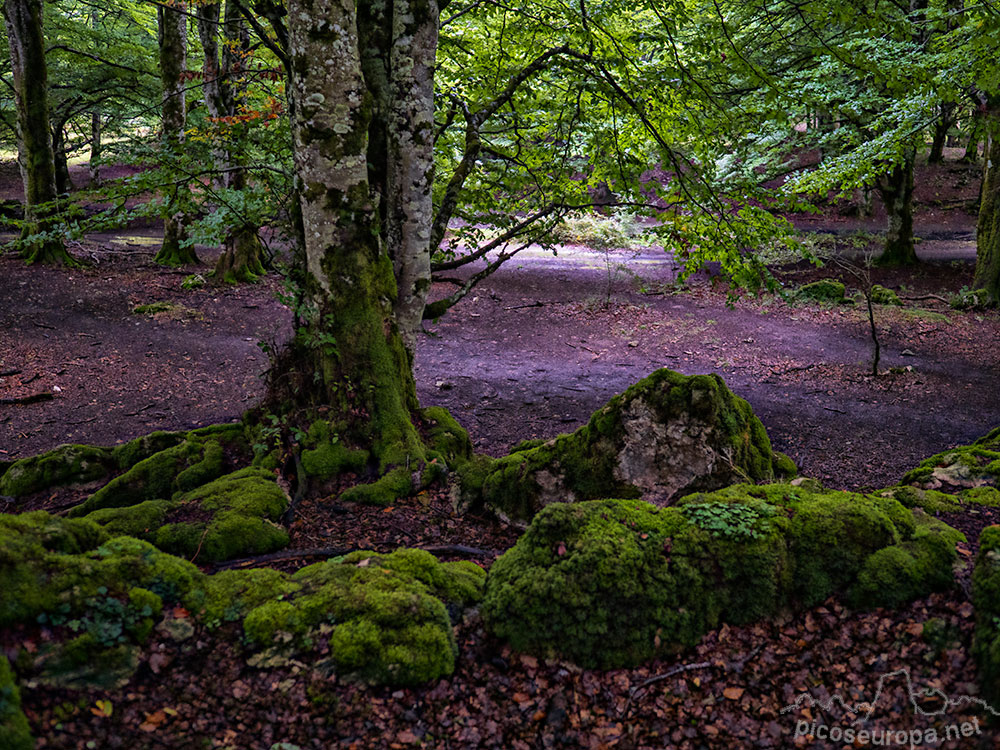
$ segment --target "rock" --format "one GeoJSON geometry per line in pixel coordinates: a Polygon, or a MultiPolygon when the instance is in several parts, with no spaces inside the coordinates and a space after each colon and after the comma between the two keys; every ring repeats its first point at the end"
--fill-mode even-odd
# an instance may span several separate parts
{"type": "Polygon", "coordinates": [[[872,301],[875,304],[894,306],[902,306],[902,301],[896,292],[880,285],[876,284],[872,286],[870,294],[872,301]]]}
{"type": "Polygon", "coordinates": [[[976,488],[987,487],[996,488],[1000,486],[1000,428],[996,428],[988,434],[969,445],[953,448],[937,454],[925,460],[903,477],[901,483],[926,490],[940,490],[944,492],[954,492],[976,488]]]}
{"type": "Polygon", "coordinates": [[[846,304],[854,302],[845,297],[845,284],[832,279],[823,279],[802,286],[795,290],[792,295],[795,300],[802,300],[818,302],[828,302],[846,304]]]}
{"type": "Polygon", "coordinates": [[[482,467],[482,498],[487,506],[512,519],[529,519],[541,508],[553,502],[570,502],[607,497],[640,497],[663,505],[692,491],[716,489],[740,481],[765,481],[774,478],[776,465],[780,474],[794,474],[794,465],[787,457],[773,452],[766,432],[747,402],[732,394],[718,375],[685,376],[663,368],[634,385],[594,413],[587,425],[570,434],[542,443],[526,443],[507,456],[482,467]]]}
{"type": "Polygon", "coordinates": [[[683,498],[677,506],[662,508],[637,500],[606,500],[551,504],[537,514],[522,538],[491,567],[481,611],[488,629],[524,653],[567,658],[586,668],[620,668],[694,644],[709,630],[724,623],[745,624],[794,608],[808,608],[839,592],[855,607],[892,606],[952,585],[956,545],[965,536],[921,511],[910,511],[890,497],[820,490],[816,492],[786,484],[734,486],[711,494],[700,493],[683,498]]]}

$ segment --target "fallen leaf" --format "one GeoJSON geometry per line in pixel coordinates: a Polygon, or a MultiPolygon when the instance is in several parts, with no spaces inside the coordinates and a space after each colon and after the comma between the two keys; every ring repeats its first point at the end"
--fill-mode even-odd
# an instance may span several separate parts
{"type": "Polygon", "coordinates": [[[105,700],[97,700],[94,707],[91,707],[90,712],[96,716],[105,717],[111,717],[113,710],[113,705],[111,701],[105,700]]]}
{"type": "Polygon", "coordinates": [[[728,687],[723,690],[723,694],[727,699],[734,700],[739,700],[744,693],[744,689],[739,687],[728,687]]]}

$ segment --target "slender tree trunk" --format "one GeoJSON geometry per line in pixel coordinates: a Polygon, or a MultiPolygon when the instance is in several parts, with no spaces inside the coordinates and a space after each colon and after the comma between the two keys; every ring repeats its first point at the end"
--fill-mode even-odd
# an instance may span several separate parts
{"type": "MultiPolygon", "coordinates": [[[[55,163],[49,118],[47,71],[42,23],[42,0],[3,0],[3,10],[11,58],[19,137],[19,152],[23,161],[23,176],[25,192],[25,222],[22,234],[23,239],[52,232],[56,225],[51,217],[57,196],[55,176],[55,163]]],[[[50,234],[25,245],[20,255],[29,262],[73,264],[73,259],[67,252],[61,239],[50,234]]]]}
{"type": "Polygon", "coordinates": [[[928,164],[940,163],[944,161],[943,152],[947,138],[948,132],[955,121],[954,113],[956,106],[952,103],[942,103],[939,107],[939,116],[935,124],[932,143],[928,158],[928,164]]]}
{"type": "MultiPolygon", "coordinates": [[[[157,5],[160,74],[162,86],[162,159],[170,160],[180,153],[186,124],[186,110],[185,87],[182,75],[186,67],[186,16],[177,9],[163,5],[157,5]]],[[[197,263],[198,259],[192,247],[182,244],[185,238],[185,218],[179,195],[180,187],[169,188],[166,197],[167,201],[164,214],[164,240],[154,261],[163,265],[175,266],[197,263]]]]}
{"type": "Polygon", "coordinates": [[[983,129],[981,116],[975,114],[971,120],[969,128],[969,134],[965,152],[960,161],[964,163],[975,163],[979,161],[979,145],[983,129]]]}
{"type": "Polygon", "coordinates": [[[102,149],[102,122],[100,109],[91,112],[91,144],[89,164],[89,171],[91,187],[98,187],[101,183],[101,166],[100,162],[102,149]]]}
{"type": "MultiPolygon", "coordinates": [[[[373,117],[373,92],[363,70],[362,39],[384,38],[391,44],[378,52],[387,66],[393,44],[410,47],[414,69],[399,76],[431,75],[430,70],[417,73],[425,61],[434,59],[436,34],[402,41],[403,30],[423,26],[432,16],[436,26],[436,4],[393,2],[391,34],[360,33],[355,0],[290,0],[288,10],[295,165],[305,234],[306,273],[301,326],[287,355],[299,378],[285,389],[285,399],[295,399],[299,408],[324,407],[337,431],[340,445],[368,450],[372,467],[381,477],[372,484],[353,488],[353,498],[387,502],[414,489],[413,480],[430,456],[413,423],[419,416],[410,356],[398,329],[394,308],[397,292],[393,261],[380,217],[380,196],[369,179],[369,131],[373,117]]],[[[421,148],[422,118],[401,116],[410,110],[395,106],[399,148],[421,148]]],[[[418,231],[429,233],[429,218],[418,231]]],[[[414,197],[422,200],[419,182],[414,197]]],[[[378,163],[372,169],[380,177],[378,163]]]]}
{"type": "Polygon", "coordinates": [[[1000,302],[1000,141],[997,137],[1000,132],[1000,95],[990,98],[987,110],[980,118],[985,133],[989,139],[989,146],[987,151],[981,190],[980,210],[977,226],[977,260],[973,286],[978,289],[986,289],[994,303],[1000,302]]]}
{"type": "Polygon", "coordinates": [[[69,170],[65,138],[65,123],[53,123],[53,146],[57,195],[68,196],[73,189],[73,185],[69,170]]]}
{"type": "Polygon", "coordinates": [[[877,187],[887,212],[887,229],[885,245],[882,255],[876,260],[877,264],[897,266],[917,264],[918,260],[915,251],[913,232],[913,173],[915,158],[915,150],[911,148],[907,152],[902,161],[894,165],[891,171],[878,180],[877,187]]]}

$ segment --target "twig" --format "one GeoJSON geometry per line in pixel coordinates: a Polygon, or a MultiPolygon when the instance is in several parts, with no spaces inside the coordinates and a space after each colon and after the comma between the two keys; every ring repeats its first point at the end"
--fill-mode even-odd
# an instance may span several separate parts
{"type": "Polygon", "coordinates": [[[623,710],[622,719],[627,718],[634,699],[639,692],[652,685],[684,672],[708,668],[712,666],[711,662],[702,662],[698,663],[682,665],[672,668],[666,672],[648,679],[639,685],[630,690],[629,697],[623,710]]]}
{"type": "Polygon", "coordinates": [[[506,311],[516,310],[528,308],[535,308],[544,306],[545,302],[537,301],[529,304],[527,304],[507,307],[503,308],[506,311]]]}
{"type": "Polygon", "coordinates": [[[947,305],[950,305],[950,301],[936,294],[924,294],[926,295],[912,296],[905,296],[899,295],[901,299],[908,301],[919,301],[931,299],[939,301],[947,305]]]}
{"type": "Polygon", "coordinates": [[[18,369],[10,369],[8,370],[0,371],[0,377],[4,377],[16,375],[21,374],[22,370],[18,369]]]}
{"type": "MultiPolygon", "coordinates": [[[[213,566],[213,570],[221,570],[233,568],[243,568],[255,564],[265,562],[280,562],[312,557],[320,557],[327,558],[343,556],[355,551],[373,551],[368,547],[351,547],[347,548],[324,548],[301,550],[290,550],[217,563],[213,566]]],[[[438,555],[464,555],[470,557],[491,557],[499,554],[500,550],[489,550],[470,547],[463,545],[430,545],[432,546],[414,547],[438,555]]]]}
{"type": "Polygon", "coordinates": [[[35,321],[31,324],[37,327],[51,330],[55,330],[55,326],[53,326],[35,321]]]}
{"type": "Polygon", "coordinates": [[[847,414],[847,412],[836,408],[830,407],[823,407],[824,409],[825,410],[841,414],[847,414]]]}
{"type": "Polygon", "coordinates": [[[41,392],[27,396],[12,398],[0,398],[0,405],[25,405],[53,399],[54,395],[50,392],[41,392]]]}
{"type": "Polygon", "coordinates": [[[190,560],[193,564],[194,561],[200,553],[203,543],[205,539],[210,528],[210,525],[206,525],[206,527],[201,537],[197,548],[194,554],[190,560]]]}

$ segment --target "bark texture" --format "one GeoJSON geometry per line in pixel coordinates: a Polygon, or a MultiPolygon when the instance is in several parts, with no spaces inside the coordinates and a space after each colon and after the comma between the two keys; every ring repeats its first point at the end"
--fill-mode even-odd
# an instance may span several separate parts
{"type": "MultiPolygon", "coordinates": [[[[162,137],[163,159],[170,160],[172,154],[179,154],[183,142],[186,123],[186,106],[185,87],[182,75],[186,67],[186,50],[187,46],[186,17],[180,10],[163,5],[157,5],[159,58],[162,88],[162,137]]],[[[155,258],[156,263],[174,266],[199,262],[192,247],[182,245],[185,235],[183,211],[179,204],[178,187],[168,188],[164,218],[164,239],[160,250],[155,258]]]]}
{"type": "Polygon", "coordinates": [[[974,281],[974,288],[988,290],[992,301],[996,302],[1000,301],[1000,169],[1000,96],[991,98],[986,113],[980,118],[989,144],[987,152],[981,191],[980,209],[977,227],[977,260],[974,281]]]}
{"type": "MultiPolygon", "coordinates": [[[[3,0],[3,10],[11,58],[19,138],[19,154],[25,191],[25,222],[22,237],[26,238],[52,231],[53,223],[49,218],[57,198],[54,152],[50,127],[50,113],[47,95],[48,86],[42,20],[42,0],[3,0]]],[[[72,258],[66,251],[61,238],[49,236],[26,245],[21,254],[28,262],[73,263],[72,258]]]]}
{"type": "Polygon", "coordinates": [[[916,264],[918,260],[915,251],[913,232],[913,174],[915,158],[915,150],[909,149],[901,161],[895,164],[890,172],[879,180],[878,189],[886,210],[887,218],[887,230],[884,251],[877,261],[878,265],[891,265],[895,266],[916,264]]]}
{"type": "MultiPolygon", "coordinates": [[[[301,320],[290,354],[302,380],[285,390],[301,407],[327,410],[339,443],[371,451],[371,469],[381,477],[372,484],[355,487],[353,497],[376,500],[409,493],[427,457],[427,450],[413,423],[418,407],[409,354],[399,330],[394,308],[398,295],[393,263],[379,201],[387,200],[387,216],[395,204],[373,187],[369,169],[383,186],[391,184],[387,166],[369,165],[370,129],[376,121],[378,84],[371,84],[363,69],[388,65],[391,53],[387,47],[364,47],[376,38],[404,45],[434,44],[437,34],[401,41],[403,30],[421,26],[431,4],[393,3],[391,27],[388,12],[372,15],[373,8],[365,4],[365,20],[378,17],[380,34],[359,31],[359,13],[353,0],[290,0],[288,22],[295,165],[304,227],[306,275],[301,320]]],[[[421,206],[423,183],[409,171],[397,188],[421,206]]],[[[397,120],[400,128],[425,122],[416,114],[397,120]]],[[[432,77],[432,71],[414,64],[413,70],[399,75],[432,77]]],[[[409,99],[421,100],[422,94],[395,89],[405,100],[409,114],[409,99]]],[[[419,59],[434,61],[434,48],[414,50],[419,59]]],[[[405,150],[415,139],[399,132],[398,145],[405,150]]],[[[424,216],[419,208],[403,210],[407,218],[424,216]]],[[[380,112],[389,117],[399,109],[395,105],[380,112]]],[[[429,232],[429,212],[422,230],[429,232]]]]}

